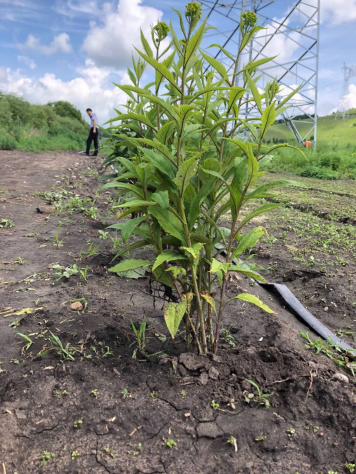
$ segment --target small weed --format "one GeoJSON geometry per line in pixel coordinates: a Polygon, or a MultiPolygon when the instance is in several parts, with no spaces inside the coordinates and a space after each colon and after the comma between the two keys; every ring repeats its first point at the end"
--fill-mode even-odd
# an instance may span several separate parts
{"type": "Polygon", "coordinates": [[[255,438],[256,443],[257,442],[260,442],[265,440],[267,437],[268,436],[261,435],[255,438]]]}
{"type": "Polygon", "coordinates": [[[233,348],[236,347],[236,340],[230,333],[231,329],[231,325],[229,328],[222,328],[220,334],[220,340],[229,344],[229,346],[233,348]]]}
{"type": "Polygon", "coordinates": [[[116,457],[115,456],[112,450],[108,447],[104,447],[103,451],[108,454],[110,454],[108,455],[112,458],[116,457]]]}
{"type": "Polygon", "coordinates": [[[63,395],[61,396],[65,396],[69,395],[69,392],[67,390],[63,390],[61,394],[63,395]]]}
{"type": "Polygon", "coordinates": [[[131,327],[136,340],[134,342],[130,344],[130,348],[133,344],[137,344],[137,348],[134,352],[132,357],[136,359],[136,355],[137,351],[144,353],[146,348],[146,321],[143,321],[140,325],[139,329],[137,329],[135,325],[131,320],[131,327]]]}
{"type": "Polygon", "coordinates": [[[21,351],[22,354],[31,347],[33,343],[32,339],[28,336],[24,334],[20,333],[17,333],[17,335],[18,335],[27,341],[27,344],[24,345],[21,351]]]}
{"type": "Polygon", "coordinates": [[[227,443],[234,447],[235,452],[237,452],[237,442],[235,437],[231,435],[229,439],[228,438],[227,443]]]}
{"type": "Polygon", "coordinates": [[[76,450],[74,450],[71,455],[71,459],[74,460],[79,456],[80,456],[80,453],[76,450]]]}
{"type": "Polygon", "coordinates": [[[77,419],[79,420],[75,420],[73,424],[73,427],[77,429],[81,427],[83,423],[83,420],[81,419],[77,419]]]}
{"type": "Polygon", "coordinates": [[[108,239],[109,233],[110,232],[100,230],[98,231],[99,233],[99,238],[100,240],[104,240],[104,241],[108,239]]]}
{"type": "Polygon", "coordinates": [[[122,396],[122,398],[130,398],[131,396],[131,395],[126,387],[125,390],[124,388],[121,392],[122,396]]]}
{"type": "Polygon", "coordinates": [[[64,239],[59,239],[58,232],[58,230],[55,235],[55,237],[53,241],[52,240],[53,246],[57,249],[58,249],[63,246],[64,239]]]}
{"type": "Polygon", "coordinates": [[[90,392],[90,396],[94,397],[95,398],[99,397],[98,396],[98,391],[99,390],[95,389],[90,392]]]}
{"type": "Polygon", "coordinates": [[[114,357],[114,355],[110,350],[109,346],[105,346],[105,350],[106,350],[104,354],[103,355],[104,358],[109,357],[114,357]]]}
{"type": "Polygon", "coordinates": [[[140,443],[138,443],[138,445],[137,450],[135,450],[128,453],[131,454],[134,456],[137,456],[140,452],[142,448],[142,444],[140,443]]]}
{"type": "Polygon", "coordinates": [[[351,474],[353,474],[355,472],[356,464],[347,463],[346,461],[345,465],[345,469],[351,474]]]}
{"type": "Polygon", "coordinates": [[[291,429],[286,430],[286,432],[288,436],[288,437],[292,438],[295,434],[296,430],[293,428],[289,428],[291,429]]]}
{"type": "Polygon", "coordinates": [[[176,446],[176,442],[173,439],[167,438],[169,439],[164,439],[164,444],[169,448],[174,448],[172,447],[176,446]]]}
{"type": "Polygon", "coordinates": [[[42,467],[46,466],[47,462],[51,459],[55,457],[55,453],[47,452],[49,451],[44,451],[40,459],[40,464],[42,467]]]}
{"type": "Polygon", "coordinates": [[[309,425],[305,426],[305,428],[306,430],[310,430],[314,432],[315,433],[317,433],[320,429],[320,427],[318,426],[309,425]]]}
{"type": "Polygon", "coordinates": [[[151,398],[155,398],[157,393],[156,391],[152,391],[150,394],[151,398]]]}
{"type": "Polygon", "coordinates": [[[254,382],[250,380],[246,379],[257,391],[257,397],[253,394],[252,393],[248,393],[245,397],[245,401],[248,403],[255,400],[256,397],[257,399],[258,404],[265,407],[265,408],[269,408],[271,403],[266,399],[270,397],[274,394],[264,393],[263,394],[263,390],[254,382]]]}
{"type": "Polygon", "coordinates": [[[14,321],[8,325],[10,326],[8,327],[17,328],[20,326],[20,322],[16,320],[14,321]]]}
{"type": "Polygon", "coordinates": [[[63,278],[67,278],[68,279],[73,275],[77,274],[80,271],[75,263],[72,267],[70,266],[66,267],[56,264],[50,266],[55,272],[55,276],[59,278],[55,280],[58,281],[63,278]]]}
{"type": "Polygon", "coordinates": [[[213,409],[214,410],[218,410],[220,405],[213,400],[211,402],[211,406],[213,409]]]}
{"type": "Polygon", "coordinates": [[[73,354],[79,351],[73,347],[69,342],[64,346],[62,342],[58,336],[49,331],[51,336],[47,339],[51,343],[51,347],[43,349],[38,355],[39,357],[44,355],[52,351],[59,355],[63,361],[74,360],[73,354]]]}
{"type": "Polygon", "coordinates": [[[87,277],[87,273],[89,268],[87,264],[86,267],[82,269],[79,268],[78,270],[80,274],[85,282],[86,283],[88,282],[87,277]]]}
{"type": "Polygon", "coordinates": [[[1,220],[0,218],[0,228],[11,228],[15,226],[14,222],[10,220],[2,218],[1,220]]]}
{"type": "Polygon", "coordinates": [[[19,360],[15,358],[11,358],[13,359],[10,359],[10,362],[17,365],[18,363],[19,365],[19,360]]]}

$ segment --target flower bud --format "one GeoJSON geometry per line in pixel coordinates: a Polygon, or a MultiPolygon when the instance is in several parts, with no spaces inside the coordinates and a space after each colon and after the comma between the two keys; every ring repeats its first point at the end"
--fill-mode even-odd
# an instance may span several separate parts
{"type": "Polygon", "coordinates": [[[156,37],[156,39],[155,37],[156,42],[160,42],[166,38],[168,34],[169,30],[169,29],[168,25],[164,22],[159,22],[153,27],[153,31],[156,37]]]}
{"type": "Polygon", "coordinates": [[[199,21],[202,15],[202,9],[201,5],[197,2],[191,2],[186,5],[185,10],[185,16],[189,24],[190,23],[195,23],[199,21]]]}
{"type": "Polygon", "coordinates": [[[246,29],[251,28],[256,24],[257,20],[257,16],[254,12],[250,11],[249,11],[242,14],[243,22],[244,26],[246,29]]]}

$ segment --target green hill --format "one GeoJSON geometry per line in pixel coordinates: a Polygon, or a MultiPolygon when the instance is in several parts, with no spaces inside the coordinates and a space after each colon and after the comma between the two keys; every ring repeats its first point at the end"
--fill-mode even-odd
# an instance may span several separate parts
{"type": "Polygon", "coordinates": [[[79,110],[69,103],[64,101],[60,101],[49,103],[45,105],[34,105],[25,100],[20,97],[10,94],[3,94],[0,90],[0,149],[7,150],[22,150],[35,152],[62,149],[76,150],[84,147],[88,131],[88,125],[83,119],[79,110]]]}
{"type": "MultiPolygon", "coordinates": [[[[349,112],[349,117],[344,120],[340,117],[335,118],[335,115],[331,115],[322,117],[318,117],[317,138],[317,142],[338,142],[340,145],[348,143],[352,143],[356,145],[356,109],[351,109],[349,112]]],[[[267,139],[277,139],[290,142],[293,136],[287,127],[285,123],[279,123],[270,128],[267,135],[267,139]]],[[[310,124],[298,123],[298,128],[302,136],[306,134],[310,128],[310,124]]],[[[308,138],[310,138],[310,135],[314,133],[312,131],[308,138]]]]}

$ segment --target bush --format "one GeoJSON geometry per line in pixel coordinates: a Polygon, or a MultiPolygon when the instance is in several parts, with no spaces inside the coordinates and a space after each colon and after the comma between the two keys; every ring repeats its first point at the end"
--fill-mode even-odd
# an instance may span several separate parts
{"type": "Polygon", "coordinates": [[[18,148],[18,144],[15,138],[12,136],[8,134],[1,134],[0,137],[0,149],[3,150],[15,150],[18,148]]]}

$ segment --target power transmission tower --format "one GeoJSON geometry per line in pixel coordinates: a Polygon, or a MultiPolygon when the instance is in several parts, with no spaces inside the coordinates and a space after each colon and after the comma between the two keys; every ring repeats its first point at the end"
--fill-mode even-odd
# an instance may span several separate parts
{"type": "Polygon", "coordinates": [[[349,82],[352,77],[356,77],[356,66],[347,67],[344,62],[343,70],[344,74],[344,78],[342,90],[338,107],[337,111],[335,114],[335,119],[340,116],[344,119],[349,116],[349,101],[347,96],[349,91],[349,82]]]}
{"type": "MultiPolygon", "coordinates": [[[[290,102],[291,108],[279,120],[284,120],[297,141],[303,143],[310,138],[315,144],[317,137],[317,105],[319,42],[320,0],[199,0],[208,19],[209,25],[218,28],[208,33],[210,37],[219,36],[212,43],[219,43],[232,55],[236,57],[239,44],[241,40],[239,28],[240,15],[245,11],[254,11],[258,18],[258,24],[266,28],[258,33],[241,59],[241,65],[267,57],[278,56],[270,62],[259,67],[260,78],[257,84],[260,89],[264,89],[266,82],[276,78],[281,87],[281,98],[287,95],[297,87],[302,87],[290,102]]],[[[222,61],[229,71],[232,67],[232,62],[225,58],[220,50],[208,49],[209,54],[222,61]]],[[[253,116],[256,111],[256,106],[249,106],[245,111],[246,115],[253,116]]]]}

